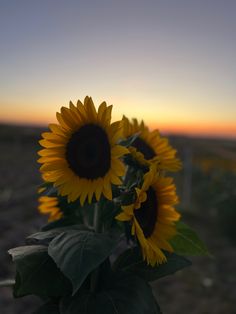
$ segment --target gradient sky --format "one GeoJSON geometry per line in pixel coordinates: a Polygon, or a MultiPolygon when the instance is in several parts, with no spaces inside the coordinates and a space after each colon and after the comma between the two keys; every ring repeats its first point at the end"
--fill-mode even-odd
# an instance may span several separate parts
{"type": "Polygon", "coordinates": [[[122,114],[142,119],[152,127],[158,127],[162,131],[174,131],[186,133],[206,134],[236,137],[236,0],[149,0],[145,1],[133,0],[92,0],[81,1],[63,0],[0,0],[0,121],[21,123],[44,124],[55,121],[55,112],[72,100],[82,99],[87,95],[92,96],[96,104],[104,100],[113,105],[113,119],[121,118],[122,114]]]}

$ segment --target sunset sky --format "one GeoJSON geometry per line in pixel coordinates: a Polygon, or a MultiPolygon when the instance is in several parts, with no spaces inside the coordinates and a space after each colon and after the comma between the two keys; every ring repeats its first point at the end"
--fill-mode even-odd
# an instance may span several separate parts
{"type": "Polygon", "coordinates": [[[96,105],[104,100],[113,105],[113,118],[118,119],[125,115],[142,119],[152,128],[158,128],[162,131],[201,135],[227,136],[236,137],[236,0],[230,0],[118,0],[83,0],[42,0],[38,1],[28,0],[0,0],[0,122],[36,124],[44,125],[55,121],[55,112],[72,100],[82,99],[87,95],[92,96],[96,105]]]}

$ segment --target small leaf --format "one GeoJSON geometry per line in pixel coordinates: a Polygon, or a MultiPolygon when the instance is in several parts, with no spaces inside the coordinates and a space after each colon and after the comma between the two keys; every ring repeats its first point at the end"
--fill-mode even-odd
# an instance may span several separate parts
{"type": "Polygon", "coordinates": [[[22,259],[26,256],[26,257],[30,255],[35,253],[36,254],[38,253],[47,251],[47,247],[43,245],[30,245],[28,246],[22,246],[10,249],[8,252],[12,257],[13,261],[21,260],[22,259]]]}
{"type": "Polygon", "coordinates": [[[15,280],[13,279],[4,279],[6,280],[1,280],[0,283],[0,287],[9,287],[14,286],[15,282],[15,280]]]}
{"type": "Polygon", "coordinates": [[[53,187],[53,184],[49,182],[45,182],[40,185],[39,185],[38,189],[38,193],[41,195],[49,196],[53,196],[53,197],[57,196],[57,191],[55,187],[53,187]]]}
{"type": "Polygon", "coordinates": [[[161,313],[152,292],[151,288],[147,282],[136,276],[128,274],[118,274],[114,277],[110,277],[109,285],[99,292],[93,293],[81,290],[73,297],[63,298],[60,309],[62,314],[78,314],[76,313],[87,314],[161,314],[161,313]]]}
{"type": "Polygon", "coordinates": [[[164,253],[167,258],[167,262],[153,267],[149,265],[144,261],[139,248],[135,247],[127,250],[122,254],[118,258],[113,267],[117,270],[121,270],[129,272],[137,275],[150,282],[174,273],[179,270],[191,265],[190,261],[183,257],[173,253],[165,252],[164,253]]]}
{"type": "Polygon", "coordinates": [[[50,255],[67,278],[71,280],[73,287],[74,294],[80,287],[90,272],[96,268],[99,265],[110,255],[116,244],[116,240],[108,235],[87,231],[69,230],[55,237],[49,245],[49,255],[50,255]]]}
{"type": "Polygon", "coordinates": [[[59,270],[54,262],[48,254],[46,246],[38,245],[34,245],[28,246],[19,247],[9,250],[9,254],[12,255],[13,260],[16,264],[16,281],[14,287],[14,296],[19,297],[31,294],[42,296],[61,296],[66,293],[71,291],[71,286],[69,281],[59,270]]]}
{"type": "Polygon", "coordinates": [[[195,231],[185,224],[179,221],[176,225],[177,229],[177,232],[176,236],[171,239],[170,242],[174,250],[177,254],[184,255],[210,255],[206,246],[201,240],[198,236],[195,231]]]}

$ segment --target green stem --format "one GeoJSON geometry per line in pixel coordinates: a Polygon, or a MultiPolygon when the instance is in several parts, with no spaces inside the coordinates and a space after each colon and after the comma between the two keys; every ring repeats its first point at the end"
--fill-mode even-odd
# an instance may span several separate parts
{"type": "MultiPolygon", "coordinates": [[[[101,233],[103,228],[103,226],[101,218],[101,213],[102,207],[101,209],[101,204],[97,203],[95,204],[94,217],[94,229],[96,233],[101,233]]],[[[96,292],[94,291],[96,290],[99,278],[99,274],[100,270],[99,267],[93,271],[91,275],[90,284],[90,288],[92,292],[96,292]]]]}
{"type": "Polygon", "coordinates": [[[102,231],[103,225],[101,219],[101,212],[102,208],[101,204],[97,203],[95,204],[94,221],[94,229],[96,233],[101,233],[102,231]]]}

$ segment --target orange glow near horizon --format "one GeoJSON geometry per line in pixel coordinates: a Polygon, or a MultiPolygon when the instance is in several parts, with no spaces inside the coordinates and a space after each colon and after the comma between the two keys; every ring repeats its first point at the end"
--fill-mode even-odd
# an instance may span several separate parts
{"type": "Polygon", "coordinates": [[[208,137],[231,138],[236,138],[236,125],[234,124],[219,124],[208,122],[210,123],[177,123],[173,125],[162,123],[149,125],[151,129],[157,129],[157,128],[163,133],[181,135],[197,136],[204,137],[208,137]]]}
{"type": "MultiPolygon", "coordinates": [[[[208,137],[231,138],[233,139],[236,138],[236,125],[233,123],[229,124],[208,122],[193,122],[195,123],[179,122],[172,123],[165,121],[161,121],[157,123],[149,123],[148,119],[143,119],[147,126],[148,125],[151,130],[158,129],[161,133],[177,135],[208,137]]],[[[40,114],[36,115],[24,114],[19,114],[13,118],[9,116],[1,117],[0,119],[0,123],[7,124],[11,124],[18,125],[47,127],[48,123],[57,123],[54,112],[49,117],[48,113],[41,112],[40,114]]],[[[122,117],[114,116],[113,114],[113,120],[119,119],[122,117]]]]}
{"type": "MultiPolygon", "coordinates": [[[[171,102],[161,99],[158,103],[154,100],[146,100],[147,105],[143,105],[145,101],[136,97],[132,99],[115,96],[112,97],[108,95],[108,99],[100,96],[97,92],[93,98],[96,108],[105,99],[108,105],[113,104],[112,121],[120,120],[124,114],[131,119],[135,117],[140,121],[142,118],[147,126],[151,129],[157,129],[163,134],[167,134],[202,137],[227,138],[236,139],[236,123],[230,120],[231,116],[223,117],[223,114],[217,113],[211,116],[211,120],[209,120],[209,110],[205,116],[201,114],[197,115],[194,111],[197,105],[189,106],[188,111],[180,107],[185,104],[179,104],[177,100],[172,102],[180,109],[176,110],[168,110],[171,106],[171,102]]],[[[0,123],[9,124],[45,127],[50,123],[57,123],[56,116],[56,112],[60,110],[61,105],[68,107],[68,101],[64,100],[69,97],[64,95],[55,99],[47,98],[44,94],[44,99],[40,99],[36,102],[29,104],[22,101],[17,104],[0,105],[0,123]],[[62,101],[58,100],[62,97],[62,101]]],[[[74,96],[71,101],[76,104],[74,96]]],[[[231,115],[233,120],[234,115],[231,115]]]]}

